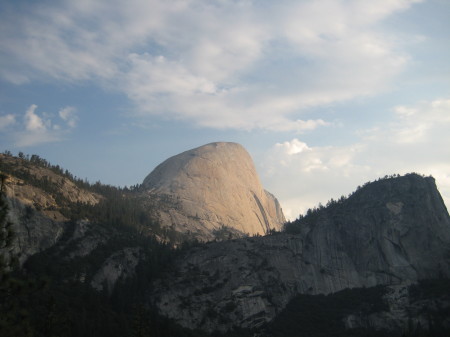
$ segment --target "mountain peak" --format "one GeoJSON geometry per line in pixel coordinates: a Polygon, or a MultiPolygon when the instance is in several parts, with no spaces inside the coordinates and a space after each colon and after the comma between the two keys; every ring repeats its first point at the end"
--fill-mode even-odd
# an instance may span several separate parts
{"type": "MultiPolygon", "coordinates": [[[[406,328],[412,319],[398,308],[409,302],[406,285],[426,279],[450,277],[450,218],[432,178],[425,178],[415,174],[410,174],[402,177],[388,178],[366,184],[347,199],[343,198],[311,212],[288,226],[288,231],[275,235],[209,244],[202,249],[193,249],[174,263],[177,278],[167,279],[159,284],[155,284],[156,305],[162,314],[175,320],[182,325],[194,329],[225,332],[236,327],[252,329],[261,327],[278,315],[294,297],[300,294],[306,295],[329,294],[349,288],[365,288],[386,285],[402,290],[398,297],[390,292],[388,306],[392,311],[376,323],[371,322],[386,327],[394,312],[400,313],[398,323],[404,318],[406,328]],[[200,275],[214,275],[214,286],[207,282],[208,278],[200,275]]],[[[308,311],[307,301],[301,301],[302,314],[290,312],[295,321],[308,311]]]]}
{"type": "Polygon", "coordinates": [[[201,239],[214,239],[213,232],[226,228],[237,234],[266,234],[271,228],[279,229],[285,220],[277,200],[269,193],[264,190],[261,184],[252,160],[249,154],[240,144],[228,142],[215,142],[192,149],[171,157],[159,165],[144,179],[143,187],[147,192],[170,196],[179,203],[177,207],[161,214],[161,219],[164,225],[172,225],[182,232],[189,233],[201,239]]]}
{"type": "Polygon", "coordinates": [[[169,185],[176,184],[176,177],[180,175],[180,171],[188,171],[192,169],[192,164],[204,160],[209,160],[218,163],[229,160],[233,157],[249,157],[244,159],[248,163],[251,159],[248,153],[240,144],[228,142],[214,142],[183,152],[168,159],[159,165],[144,179],[143,184],[144,188],[151,189],[157,189],[163,186],[167,189],[169,185]]]}

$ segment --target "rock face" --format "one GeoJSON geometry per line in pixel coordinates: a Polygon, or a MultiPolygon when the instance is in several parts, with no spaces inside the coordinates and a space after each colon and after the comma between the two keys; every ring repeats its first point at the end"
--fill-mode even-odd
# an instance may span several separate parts
{"type": "MultiPolygon", "coordinates": [[[[377,328],[405,332],[434,324],[434,319],[423,311],[424,307],[439,315],[450,307],[447,284],[443,296],[413,298],[409,285],[421,280],[450,278],[450,217],[433,180],[413,174],[402,177],[384,179],[364,186],[349,197],[333,202],[286,226],[286,231],[262,237],[251,237],[196,245],[173,255],[166,246],[142,237],[145,229],[131,230],[109,221],[91,222],[83,217],[69,224],[62,210],[80,203],[96,204],[106,197],[79,188],[69,180],[45,168],[29,165],[26,161],[0,155],[0,169],[8,168],[7,198],[10,208],[9,216],[15,225],[16,237],[14,248],[22,263],[29,258],[23,267],[31,271],[39,266],[59,280],[84,283],[99,291],[111,294],[119,287],[136,284],[149,285],[138,295],[156,306],[160,313],[189,328],[225,332],[235,327],[258,328],[278,315],[294,297],[300,294],[331,294],[347,288],[387,285],[389,290],[384,299],[389,308],[365,315],[357,311],[346,314],[342,322],[349,328],[377,328]],[[157,269],[158,280],[138,277],[147,276],[157,269]],[[162,264],[168,267],[167,276],[159,278],[162,264]]],[[[264,233],[273,228],[279,228],[284,219],[277,200],[261,187],[248,153],[236,143],[214,143],[178,155],[161,164],[145,179],[142,194],[158,195],[167,201],[160,215],[167,225],[172,225],[182,232],[191,231],[205,241],[224,227],[230,227],[229,233],[264,233]]],[[[130,191],[131,202],[122,205],[135,205],[136,196],[130,191]]],[[[149,210],[146,198],[142,214],[149,210]]],[[[450,328],[450,320],[445,319],[442,324],[450,328]]]]}
{"type": "Polygon", "coordinates": [[[36,208],[27,204],[16,198],[10,198],[8,201],[10,209],[9,216],[13,224],[13,228],[15,236],[13,243],[13,254],[18,257],[20,266],[26,261],[29,256],[53,246],[62,236],[67,226],[65,219],[59,218],[59,213],[55,212],[55,216],[50,217],[46,214],[36,210],[36,208]]]}
{"type": "Polygon", "coordinates": [[[117,281],[121,278],[128,278],[134,275],[135,269],[139,262],[140,249],[136,247],[127,247],[115,253],[106,260],[94,276],[91,282],[91,287],[99,291],[106,290],[110,294],[111,294],[117,281]]]}
{"type": "Polygon", "coordinates": [[[154,301],[162,314],[174,319],[183,326],[211,331],[217,330],[226,331],[235,326],[250,328],[258,327],[274,318],[296,294],[328,294],[347,288],[381,285],[395,285],[427,278],[450,277],[450,218],[437,189],[433,178],[424,178],[417,175],[410,175],[374,182],[357,191],[349,198],[333,204],[306,217],[295,226],[297,235],[284,233],[258,238],[251,238],[208,244],[192,250],[176,262],[174,276],[155,285],[154,301]]]}
{"type": "Polygon", "coordinates": [[[73,182],[49,169],[37,166],[19,158],[0,154],[0,161],[3,167],[13,167],[15,172],[19,175],[26,175],[28,182],[11,174],[7,174],[6,194],[9,206],[9,217],[14,226],[15,237],[13,245],[13,254],[19,257],[19,263],[23,264],[28,257],[52,246],[60,239],[67,227],[67,220],[61,212],[62,203],[67,202],[78,203],[97,204],[103,197],[77,187],[73,182]],[[45,190],[42,185],[52,186],[45,190]]]}
{"type": "Polygon", "coordinates": [[[223,142],[210,144],[184,152],[168,159],[157,167],[144,179],[143,186],[147,193],[155,193],[165,196],[174,202],[174,207],[161,212],[161,220],[164,225],[173,226],[182,233],[188,233],[202,240],[209,240],[214,238],[213,232],[225,228],[230,229],[230,233],[266,234],[273,228],[279,229],[285,221],[281,208],[275,197],[263,189],[260,182],[251,158],[245,149],[240,144],[223,142]]]}

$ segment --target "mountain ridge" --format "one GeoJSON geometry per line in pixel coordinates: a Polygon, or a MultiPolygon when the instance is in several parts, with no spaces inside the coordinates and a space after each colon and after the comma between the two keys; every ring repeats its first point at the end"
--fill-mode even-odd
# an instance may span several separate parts
{"type": "Polygon", "coordinates": [[[187,255],[175,262],[175,273],[178,277],[164,280],[162,284],[155,285],[156,304],[163,315],[173,318],[182,325],[191,328],[200,328],[210,332],[216,329],[227,331],[234,327],[257,328],[272,320],[296,294],[318,295],[334,293],[347,288],[372,287],[379,285],[398,285],[414,283],[425,278],[450,277],[450,218],[432,178],[424,178],[417,175],[408,175],[403,177],[388,179],[366,185],[340,204],[334,204],[333,216],[327,213],[332,207],[315,212],[304,218],[295,234],[283,233],[268,236],[213,243],[195,250],[188,251],[187,255]]]}
{"type": "MultiPolygon", "coordinates": [[[[66,175],[57,175],[56,184],[51,183],[41,174],[39,179],[23,175],[20,179],[10,173],[23,165],[29,168],[38,164],[22,158],[17,158],[24,163],[7,168],[12,183],[29,192],[28,203],[23,203],[8,191],[8,200],[18,234],[28,239],[20,241],[17,252],[22,252],[22,269],[25,280],[33,276],[50,278],[60,293],[76,302],[86,290],[94,298],[111,297],[111,318],[133,309],[138,305],[151,309],[154,314],[138,318],[158,330],[165,321],[167,335],[208,336],[219,330],[227,336],[234,329],[251,329],[237,336],[251,336],[254,331],[262,335],[280,315],[296,315],[294,307],[305,316],[305,309],[288,305],[300,295],[299,303],[326,303],[322,294],[353,295],[352,289],[379,286],[382,291],[374,290],[378,301],[385,303],[381,312],[364,311],[364,316],[356,304],[354,311],[336,312],[341,331],[339,336],[344,336],[346,330],[363,329],[362,333],[376,329],[386,329],[398,337],[424,327],[431,330],[438,320],[446,332],[450,329],[450,323],[438,315],[450,307],[449,295],[413,299],[411,285],[425,279],[448,280],[450,259],[450,222],[447,209],[432,178],[414,174],[392,177],[365,184],[348,197],[320,206],[286,226],[283,232],[271,231],[269,235],[228,240],[227,234],[218,242],[196,243],[154,222],[160,210],[178,206],[176,197],[160,201],[137,186],[131,190],[113,188],[96,183],[83,193],[98,191],[97,203],[72,202],[57,189],[69,185],[60,183],[66,175]],[[56,211],[66,218],[56,222],[51,212],[56,211]]],[[[71,322],[71,331],[85,331],[78,336],[89,336],[89,328],[74,328],[102,320],[96,307],[86,306],[75,312],[62,300],[56,299],[59,311],[71,316],[59,318],[71,322]],[[89,313],[81,318],[81,312],[89,313]]],[[[112,333],[118,336],[126,335],[134,316],[127,316],[121,330],[112,333]]],[[[53,313],[45,310],[52,307],[49,302],[47,307],[36,307],[35,316],[44,318],[53,313]]]]}

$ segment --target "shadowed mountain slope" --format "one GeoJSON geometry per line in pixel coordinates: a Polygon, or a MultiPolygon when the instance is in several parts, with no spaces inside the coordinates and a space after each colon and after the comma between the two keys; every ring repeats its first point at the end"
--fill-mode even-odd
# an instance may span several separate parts
{"type": "Polygon", "coordinates": [[[450,221],[448,213],[433,179],[411,174],[403,177],[387,179],[371,183],[356,192],[347,199],[332,203],[328,207],[318,209],[288,226],[289,232],[258,238],[250,238],[210,244],[188,251],[186,255],[175,263],[175,272],[171,275],[177,275],[156,285],[155,299],[161,313],[190,328],[199,328],[209,331],[219,330],[226,331],[234,326],[253,328],[273,319],[293,297],[299,294],[329,294],[348,288],[414,283],[421,279],[443,277],[450,277],[450,221]]]}

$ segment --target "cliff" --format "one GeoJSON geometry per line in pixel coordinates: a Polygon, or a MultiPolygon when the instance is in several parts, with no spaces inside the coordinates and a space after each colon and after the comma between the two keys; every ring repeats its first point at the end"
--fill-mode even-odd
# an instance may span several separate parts
{"type": "Polygon", "coordinates": [[[68,178],[56,173],[49,168],[44,167],[34,164],[27,160],[11,156],[0,154],[0,171],[7,175],[6,194],[10,210],[9,217],[13,224],[15,235],[13,246],[13,254],[17,256],[21,265],[29,256],[53,246],[60,239],[67,228],[67,219],[63,214],[62,209],[69,204],[83,203],[93,205],[98,203],[102,198],[101,196],[78,187],[68,178]]]}
{"type": "Polygon", "coordinates": [[[424,178],[417,175],[409,175],[402,177],[383,180],[369,184],[356,192],[351,197],[314,212],[290,226],[294,234],[282,233],[275,235],[208,244],[190,250],[174,264],[173,276],[155,284],[154,301],[162,314],[189,328],[200,328],[210,332],[215,330],[226,331],[233,327],[256,328],[273,319],[296,294],[328,294],[347,288],[414,283],[423,278],[450,277],[450,221],[448,213],[437,189],[433,178],[424,178]]]}
{"type": "MultiPolygon", "coordinates": [[[[178,231],[194,231],[198,238],[214,238],[218,231],[228,231],[224,238],[247,231],[246,222],[229,228],[237,216],[234,212],[244,205],[254,211],[240,214],[245,219],[254,221],[254,234],[272,227],[270,220],[283,218],[277,200],[262,189],[247,153],[238,144],[216,143],[186,152],[163,163],[147,178],[142,189],[117,189],[109,186],[83,184],[56,170],[22,159],[1,155],[0,170],[8,174],[7,191],[10,213],[17,235],[14,247],[20,257],[24,279],[34,276],[50,277],[54,286],[66,294],[58,301],[60,310],[68,309],[65,297],[77,302],[86,291],[99,302],[111,295],[111,318],[124,310],[124,303],[131,310],[138,305],[156,309],[161,316],[139,316],[140,321],[158,330],[163,323],[171,332],[165,335],[182,335],[175,322],[188,329],[200,329],[213,335],[216,330],[224,332],[237,328],[258,329],[259,336],[287,336],[274,333],[292,317],[307,329],[311,319],[320,316],[323,322],[313,328],[323,334],[322,326],[332,318],[341,330],[337,335],[346,335],[346,329],[381,329],[401,334],[436,327],[436,321],[448,333],[450,322],[445,315],[450,307],[447,288],[450,275],[450,218],[433,179],[411,174],[366,184],[351,195],[315,209],[291,223],[286,224],[283,232],[218,242],[188,243],[176,251],[164,242],[178,242],[177,234],[169,230],[171,226],[178,231]],[[410,286],[427,279],[439,281],[422,294],[410,286]],[[168,222],[162,228],[155,220],[158,210],[160,219],[183,219],[187,222],[168,222]],[[342,305],[342,298],[351,302],[351,306],[342,305]],[[218,212],[216,219],[211,216],[213,210],[218,212]],[[374,298],[379,306],[373,309],[374,298]],[[226,210],[219,207],[228,202],[226,210]],[[232,201],[239,198],[239,205],[232,201]],[[102,191],[100,195],[91,191],[102,191]]],[[[81,300],[84,310],[69,310],[66,314],[75,325],[103,321],[95,313],[104,312],[81,300]]],[[[40,306],[35,306],[33,315],[47,316],[40,306]]],[[[127,317],[123,326],[130,327],[127,317]]]]}
{"type": "Polygon", "coordinates": [[[275,197],[263,189],[250,156],[246,150],[239,144],[222,142],[209,144],[181,153],[166,160],[153,170],[145,179],[143,183],[143,188],[147,194],[165,195],[169,199],[175,201],[173,207],[167,210],[162,210],[160,214],[162,224],[166,226],[172,226],[177,230],[190,235],[204,241],[214,239],[214,233],[224,229],[228,230],[231,237],[247,234],[264,234],[273,229],[280,229],[285,220],[280,206],[275,197]]]}

